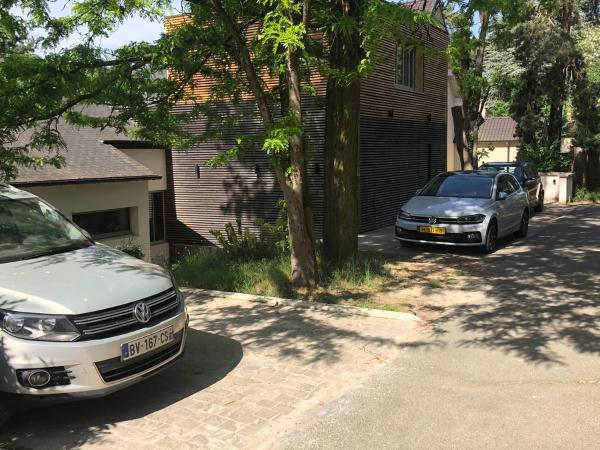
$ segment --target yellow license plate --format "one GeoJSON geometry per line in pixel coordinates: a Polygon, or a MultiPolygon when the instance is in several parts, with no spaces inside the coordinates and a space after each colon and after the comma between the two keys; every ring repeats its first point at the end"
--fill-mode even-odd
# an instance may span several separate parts
{"type": "Polygon", "coordinates": [[[444,228],[438,227],[420,226],[419,229],[420,232],[424,233],[440,235],[445,235],[446,233],[446,229],[444,228]]]}

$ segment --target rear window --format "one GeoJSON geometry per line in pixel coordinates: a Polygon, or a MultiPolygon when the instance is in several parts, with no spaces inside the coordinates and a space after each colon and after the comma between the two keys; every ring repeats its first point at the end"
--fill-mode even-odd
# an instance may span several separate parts
{"type": "Polygon", "coordinates": [[[419,195],[423,196],[442,197],[475,198],[491,198],[495,178],[486,176],[463,174],[442,174],[433,179],[421,192],[419,195]]]}

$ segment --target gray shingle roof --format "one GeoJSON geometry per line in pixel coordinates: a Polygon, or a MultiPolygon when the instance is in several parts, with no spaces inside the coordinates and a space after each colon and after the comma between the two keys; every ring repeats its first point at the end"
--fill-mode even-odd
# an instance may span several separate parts
{"type": "MultiPolygon", "coordinates": [[[[66,145],[66,151],[62,151],[61,155],[65,158],[65,163],[62,168],[58,169],[54,167],[30,168],[19,168],[18,177],[10,183],[23,186],[30,185],[37,185],[83,183],[143,179],[157,179],[161,177],[155,174],[147,167],[131,158],[114,146],[102,143],[102,141],[125,141],[136,142],[122,135],[117,134],[115,130],[107,128],[103,130],[85,127],[74,127],[62,121],[58,121],[58,129],[66,145]]],[[[31,132],[26,130],[19,139],[24,143],[31,132]]],[[[86,114],[90,113],[86,109],[86,114]]]]}
{"type": "Polygon", "coordinates": [[[438,0],[408,0],[402,2],[402,4],[409,7],[414,10],[421,11],[426,11],[431,12],[435,10],[437,3],[438,5],[438,0]]]}
{"type": "Polygon", "coordinates": [[[510,117],[490,117],[485,119],[485,121],[479,131],[479,141],[483,141],[487,142],[494,141],[519,141],[519,139],[516,135],[516,129],[517,123],[510,117]]]}

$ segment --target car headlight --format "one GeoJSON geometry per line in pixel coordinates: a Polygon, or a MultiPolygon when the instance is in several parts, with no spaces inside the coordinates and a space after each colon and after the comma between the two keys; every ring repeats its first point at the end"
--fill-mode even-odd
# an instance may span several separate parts
{"type": "Polygon", "coordinates": [[[486,216],[482,214],[478,214],[474,215],[470,215],[468,216],[459,217],[458,222],[461,224],[478,224],[484,222],[486,216]]]}
{"type": "Polygon", "coordinates": [[[1,312],[2,319],[0,325],[3,331],[15,337],[29,340],[52,341],[57,341],[66,342],[73,341],[78,338],[80,334],[76,327],[65,316],[45,315],[11,312],[1,312]]]}
{"type": "Polygon", "coordinates": [[[412,218],[412,215],[401,209],[398,215],[399,220],[400,219],[409,220],[412,218]]]}

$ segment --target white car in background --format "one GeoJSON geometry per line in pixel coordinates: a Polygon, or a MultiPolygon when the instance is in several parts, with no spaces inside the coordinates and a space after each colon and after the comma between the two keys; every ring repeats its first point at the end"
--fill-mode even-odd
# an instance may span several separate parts
{"type": "Polygon", "coordinates": [[[186,336],[187,316],[183,297],[170,276],[163,268],[147,263],[95,242],[51,206],[30,194],[0,183],[0,341],[1,345],[0,372],[0,391],[4,400],[12,399],[19,403],[26,399],[53,398],[83,398],[104,395],[132,384],[168,366],[183,354],[186,336]]]}
{"type": "Polygon", "coordinates": [[[481,247],[487,254],[495,251],[498,239],[513,234],[523,238],[527,235],[530,215],[530,209],[527,194],[512,174],[494,171],[464,171],[443,173],[433,178],[430,182],[402,207],[396,221],[395,236],[403,245],[411,245],[415,243],[481,247]]]}

